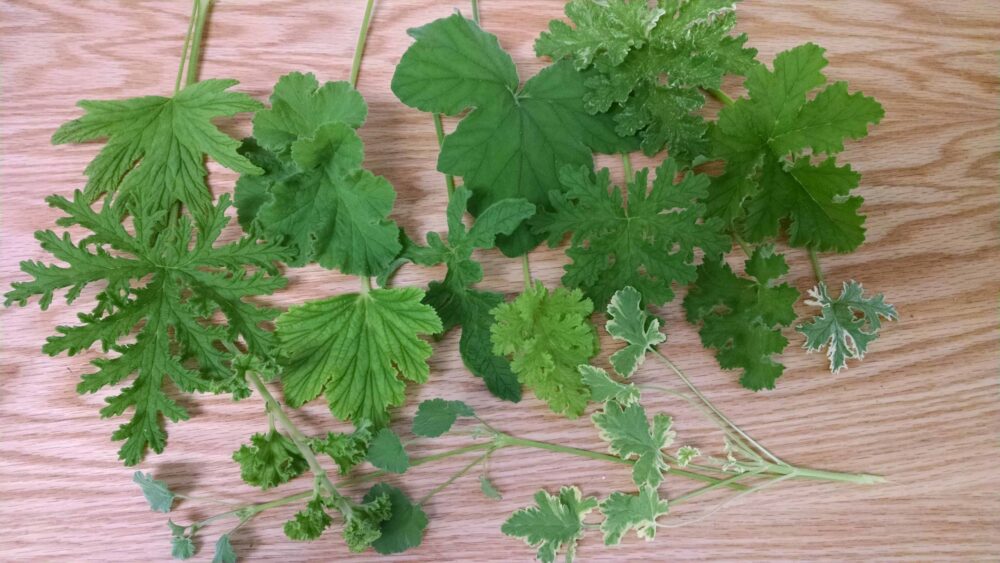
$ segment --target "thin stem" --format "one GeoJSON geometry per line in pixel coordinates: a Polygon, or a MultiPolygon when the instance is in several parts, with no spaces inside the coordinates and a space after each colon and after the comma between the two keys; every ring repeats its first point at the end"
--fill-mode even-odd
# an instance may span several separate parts
{"type": "Polygon", "coordinates": [[[706,512],[692,519],[670,524],[661,524],[657,523],[657,527],[670,528],[675,528],[693,524],[711,516],[723,508],[735,502],[741,498],[747,495],[758,492],[766,488],[777,484],[786,479],[790,478],[790,475],[783,475],[758,486],[752,487],[733,496],[725,500],[706,512]]]}
{"type": "Polygon", "coordinates": [[[724,424],[728,426],[740,436],[756,448],[762,453],[776,463],[788,465],[781,460],[749,436],[731,421],[720,411],[697,389],[680,369],[667,357],[657,350],[653,352],[673,370],[698,399],[700,399],[709,410],[724,424]]]}
{"type": "Polygon", "coordinates": [[[181,56],[181,60],[175,82],[174,94],[178,93],[181,89],[182,81],[185,69],[193,31],[198,12],[199,0],[194,0],[192,6],[191,14],[189,18],[189,25],[186,33],[181,56]]]}
{"type": "Polygon", "coordinates": [[[350,75],[350,83],[352,87],[356,88],[362,59],[371,22],[374,4],[374,0],[367,0],[366,8],[364,14],[354,54],[350,75]]]}
{"type": "Polygon", "coordinates": [[[480,13],[479,9],[478,0],[471,0],[472,16],[473,21],[478,25],[480,25],[480,13]]]}
{"type": "Polygon", "coordinates": [[[526,290],[531,288],[532,284],[532,278],[530,268],[530,264],[528,255],[527,253],[522,256],[522,267],[524,282],[524,286],[526,290]]]}
{"type": "Polygon", "coordinates": [[[735,103],[733,99],[720,89],[712,88],[706,88],[705,91],[714,98],[726,106],[731,106],[735,103]]]}
{"type": "Polygon", "coordinates": [[[185,85],[188,86],[197,82],[200,63],[202,40],[209,10],[213,0],[195,0],[196,10],[196,15],[191,35],[191,39],[186,71],[185,85]]]}
{"type": "MultiPolygon", "coordinates": [[[[444,131],[442,115],[435,113],[433,116],[439,149],[443,147],[445,135],[444,131]]],[[[456,188],[454,176],[450,174],[445,174],[445,179],[447,191],[449,198],[456,188]]]]}
{"type": "Polygon", "coordinates": [[[371,278],[366,276],[360,276],[361,286],[361,294],[367,294],[372,290],[371,278]]]}
{"type": "Polygon", "coordinates": [[[815,249],[809,248],[808,250],[808,254],[812,269],[817,282],[824,283],[824,277],[820,263],[818,255],[815,249]]]}
{"type": "Polygon", "coordinates": [[[443,483],[437,486],[417,502],[418,505],[423,505],[435,495],[449,486],[467,473],[474,467],[485,460],[491,451],[487,451],[487,452],[478,457],[458,471],[450,477],[443,483]]]}
{"type": "MultiPolygon", "coordinates": [[[[588,450],[544,442],[519,438],[502,433],[496,436],[497,447],[514,446],[519,446],[545,450],[598,460],[627,465],[633,465],[633,462],[616,456],[588,450]]],[[[708,483],[717,483],[719,479],[703,474],[674,467],[670,467],[670,473],[687,478],[708,483]]],[[[731,483],[726,487],[743,491],[746,487],[737,483],[731,483]]]]}
{"type": "Polygon", "coordinates": [[[799,478],[841,482],[856,484],[867,485],[885,483],[886,479],[882,476],[870,474],[861,474],[831,471],[784,465],[764,464],[765,472],[799,478]]]}
{"type": "Polygon", "coordinates": [[[714,490],[728,485],[746,477],[756,474],[752,472],[746,472],[733,475],[730,477],[697,489],[688,493],[681,495],[669,501],[671,505],[679,504],[700,496],[714,490]]]}
{"type": "Polygon", "coordinates": [[[319,463],[309,445],[306,437],[290,419],[283,410],[280,404],[269,391],[256,373],[248,370],[246,376],[264,399],[268,412],[272,413],[287,433],[307,463],[319,487],[326,489],[327,493],[336,499],[342,499],[342,496],[330,480],[325,471],[319,463]]]}
{"type": "Polygon", "coordinates": [[[631,182],[633,178],[633,169],[630,154],[628,153],[622,153],[622,159],[624,172],[624,176],[626,184],[631,182]]]}

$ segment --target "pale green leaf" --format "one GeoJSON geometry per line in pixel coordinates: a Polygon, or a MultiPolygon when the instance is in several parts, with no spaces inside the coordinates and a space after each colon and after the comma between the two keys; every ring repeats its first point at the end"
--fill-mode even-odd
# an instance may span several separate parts
{"type": "Polygon", "coordinates": [[[582,497],[580,490],[575,487],[563,487],[558,496],[553,496],[544,491],[539,491],[535,496],[536,505],[518,510],[504,523],[501,529],[505,535],[522,538],[530,547],[537,548],[537,558],[544,563],[554,563],[558,551],[565,549],[567,561],[572,561],[577,541],[584,535],[584,519],[599,504],[594,497],[582,497]]]}

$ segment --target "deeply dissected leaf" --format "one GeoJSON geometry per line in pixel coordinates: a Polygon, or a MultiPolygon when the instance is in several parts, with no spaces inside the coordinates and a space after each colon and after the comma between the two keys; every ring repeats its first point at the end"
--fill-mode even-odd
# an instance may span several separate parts
{"type": "Polygon", "coordinates": [[[647,419],[645,409],[638,403],[623,406],[613,402],[605,403],[604,411],[595,413],[592,417],[593,422],[601,430],[601,438],[609,443],[609,452],[625,459],[636,458],[633,467],[633,480],[637,485],[657,488],[663,480],[663,473],[669,468],[662,450],[670,446],[673,442],[676,433],[671,430],[672,421],[670,417],[662,414],[655,415],[651,426],[647,419]]]}
{"type": "MultiPolygon", "coordinates": [[[[538,206],[547,206],[547,192],[558,185],[558,172],[563,165],[592,167],[592,151],[611,153],[629,149],[631,141],[621,139],[614,131],[610,117],[589,115],[583,108],[584,77],[567,62],[554,64],[528,80],[521,89],[513,60],[500,47],[496,37],[482,30],[472,21],[457,14],[408,31],[416,41],[403,55],[392,80],[392,90],[403,103],[423,111],[456,115],[470,108],[474,108],[460,123],[456,131],[446,137],[438,161],[439,172],[461,176],[473,195],[468,208],[477,217],[496,202],[511,198],[523,199],[538,206]]],[[[507,256],[518,256],[533,249],[541,239],[522,225],[511,234],[498,237],[498,246],[507,256]]]]}
{"type": "Polygon", "coordinates": [[[693,323],[703,322],[700,333],[703,344],[707,347],[716,349],[718,362],[723,369],[743,369],[740,384],[751,390],[772,389],[776,380],[783,372],[784,366],[771,357],[784,351],[788,341],[781,333],[781,328],[790,325],[796,317],[793,307],[800,293],[786,283],[777,284],[776,280],[787,273],[788,267],[783,256],[775,253],[771,245],[758,246],[746,263],[746,273],[754,279],[737,276],[724,262],[707,261],[698,269],[698,278],[683,302],[688,320],[693,323]]]}
{"type": "Polygon", "coordinates": [[[423,292],[416,288],[377,289],[361,294],[346,294],[293,307],[277,320],[277,336],[285,367],[282,376],[285,397],[291,406],[297,407],[323,393],[333,414],[342,420],[369,420],[381,427],[388,419],[386,408],[403,404],[405,385],[400,378],[419,383],[425,382],[430,372],[426,361],[432,351],[430,345],[418,337],[422,334],[433,334],[442,331],[442,325],[433,308],[422,303],[423,292]]]}
{"type": "Polygon", "coordinates": [[[503,294],[472,289],[484,277],[481,265],[472,258],[473,250],[494,248],[496,236],[511,233],[523,221],[534,214],[534,205],[520,199],[500,200],[479,215],[470,230],[465,227],[463,219],[471,192],[463,186],[451,194],[447,211],[448,231],[446,240],[436,232],[427,234],[427,246],[410,245],[405,252],[406,257],[416,263],[428,266],[444,263],[448,268],[445,280],[432,282],[424,301],[435,308],[442,320],[444,332],[460,324],[462,328],[459,350],[465,364],[473,374],[483,378],[489,390],[498,397],[516,402],[521,398],[521,388],[506,359],[493,353],[490,343],[489,330],[493,323],[492,309],[503,302],[503,294]]]}
{"type": "Polygon", "coordinates": [[[292,440],[275,431],[271,431],[266,434],[256,433],[251,436],[251,445],[244,444],[231,456],[240,466],[242,479],[249,484],[265,490],[283,484],[300,475],[309,467],[292,440]]]}
{"type": "Polygon", "coordinates": [[[209,156],[222,165],[242,174],[260,174],[261,170],[237,152],[238,142],[219,131],[212,123],[212,119],[257,110],[262,105],[245,94],[227,91],[238,81],[215,79],[196,83],[184,88],[171,97],[149,96],[113,101],[81,101],[77,104],[85,110],[85,115],[61,126],[52,139],[55,144],[107,139],[107,144],[87,167],[88,182],[84,194],[89,202],[105,192],[118,192],[125,197],[142,203],[132,206],[166,210],[177,200],[187,206],[199,217],[212,212],[212,196],[205,182],[205,155],[209,156]]]}
{"type": "Polygon", "coordinates": [[[846,367],[848,359],[862,360],[871,342],[877,339],[883,319],[890,320],[898,320],[898,314],[894,306],[886,303],[882,294],[878,294],[873,297],[864,297],[862,284],[852,280],[843,284],[841,294],[835,299],[830,296],[826,285],[822,282],[809,292],[811,299],[806,301],[807,304],[820,307],[821,313],[805,325],[801,325],[796,329],[806,336],[805,347],[810,351],[818,351],[826,347],[831,370],[834,374],[846,367]]]}
{"type": "Polygon", "coordinates": [[[427,437],[438,437],[449,431],[458,417],[472,417],[476,415],[470,406],[461,401],[453,400],[449,401],[438,398],[424,401],[420,404],[414,418],[412,430],[415,435],[427,437]]]}
{"type": "Polygon", "coordinates": [[[709,181],[707,176],[688,173],[675,185],[679,169],[674,159],[667,159],[658,169],[651,190],[647,188],[647,170],[640,171],[628,185],[627,194],[617,188],[609,190],[609,172],[605,168],[595,176],[586,167],[562,169],[561,180],[567,193],[552,192],[553,211],[540,216],[535,225],[536,230],[548,233],[550,246],[559,244],[566,233],[571,233],[571,246],[566,252],[573,262],[566,267],[563,283],[569,287],[579,288],[600,307],[605,306],[619,289],[629,285],[638,290],[649,304],[660,305],[673,299],[672,283],[689,283],[695,279],[695,252],[699,247],[707,256],[716,256],[732,247],[730,238],[722,232],[722,224],[718,219],[702,220],[705,208],[698,200],[706,194],[709,181]]]}
{"type": "Polygon", "coordinates": [[[631,529],[635,530],[638,537],[650,541],[655,538],[656,530],[656,519],[669,512],[669,504],[667,500],[661,500],[656,489],[651,487],[640,487],[639,493],[634,495],[620,492],[614,492],[600,504],[600,510],[605,518],[601,525],[601,529],[604,534],[605,545],[618,545],[624,534],[631,529]]]}
{"type": "Polygon", "coordinates": [[[864,217],[857,213],[863,199],[849,194],[859,184],[860,176],[849,165],[839,166],[834,156],[843,150],[844,139],[858,139],[867,135],[869,125],[878,123],[885,113],[878,102],[859,93],[849,95],[846,83],[838,82],[827,87],[808,100],[809,93],[827,83],[822,71],[827,65],[823,49],[810,43],[781,53],[775,58],[772,71],[761,65],[749,71],[746,82],[749,97],[740,99],[722,110],[711,132],[715,156],[726,160],[726,173],[714,181],[706,202],[711,214],[740,227],[750,241],[758,242],[778,234],[783,221],[787,221],[790,245],[822,251],[850,252],[864,241],[864,217]],[[817,165],[812,162],[818,155],[826,155],[817,165]]]}
{"type": "Polygon", "coordinates": [[[247,385],[230,367],[231,354],[220,350],[219,343],[243,339],[251,353],[266,354],[271,345],[271,335],[260,326],[273,318],[277,312],[248,303],[249,298],[269,294],[286,284],[273,265],[286,254],[273,244],[259,244],[247,237],[224,245],[216,242],[227,222],[228,195],[195,224],[187,215],[165,222],[165,213],[141,207],[131,210],[131,230],[125,227],[126,212],[106,199],[99,211],[93,209],[87,196],[77,190],[72,201],[56,195],[46,201],[67,214],[58,224],[85,228],[91,232],[79,241],[47,230],[35,233],[43,248],[66,266],[25,260],[20,267],[34,279],[13,283],[5,302],[23,305],[35,295],[43,309],[48,307],[56,291],[65,289],[68,303],[74,301],[89,284],[103,284],[91,313],[80,314],[81,325],[57,327],[58,335],[49,338],[42,350],[51,356],[63,352],[73,355],[98,343],[116,355],[93,360],[98,371],[84,376],[77,388],[80,393],[94,392],[133,378],[120,394],[109,396],[102,417],[118,416],[133,408],[132,418],[112,435],[114,440],[125,440],[118,454],[127,466],[138,463],[148,447],[160,454],[165,446],[166,435],[161,426],[163,417],[175,422],[189,418],[188,412],[163,389],[167,382],[185,392],[234,392],[238,398],[247,395],[247,385]],[[218,312],[228,321],[223,325],[209,322],[218,312]],[[125,343],[134,334],[134,342],[125,343]]]}
{"type": "Polygon", "coordinates": [[[616,340],[626,341],[628,345],[612,354],[610,361],[617,372],[624,377],[631,377],[644,361],[646,353],[653,350],[655,346],[666,341],[666,335],[660,332],[660,321],[648,313],[642,306],[642,295],[632,287],[628,286],[615,293],[611,299],[607,309],[608,319],[605,330],[616,340]]]}
{"type": "Polygon", "coordinates": [[[153,511],[166,513],[170,512],[175,496],[164,481],[153,479],[152,474],[144,474],[140,471],[136,471],[133,475],[133,482],[139,485],[145,498],[153,511]]]}
{"type": "Polygon", "coordinates": [[[243,176],[235,188],[241,223],[265,238],[277,240],[294,249],[293,266],[315,261],[325,268],[335,268],[347,274],[370,276],[382,273],[400,252],[399,229],[388,217],[395,199],[395,191],[386,179],[363,169],[364,151],[362,142],[355,129],[364,122],[368,110],[361,96],[348,83],[334,82],[320,86],[312,74],[292,73],[281,78],[275,87],[271,109],[260,112],[254,120],[254,139],[246,140],[241,151],[265,172],[260,176],[243,176]]]}
{"type": "Polygon", "coordinates": [[[428,517],[419,504],[414,504],[402,490],[387,484],[381,483],[371,488],[364,498],[364,502],[372,502],[382,496],[386,496],[391,507],[391,515],[380,524],[380,536],[370,544],[379,554],[386,555],[400,553],[411,548],[418,547],[422,541],[424,531],[428,523],[428,517]]]}
{"type": "Polygon", "coordinates": [[[368,450],[367,457],[368,461],[377,468],[394,473],[403,473],[409,468],[409,457],[399,437],[390,428],[382,428],[375,436],[368,450]]]}
{"type": "Polygon", "coordinates": [[[599,351],[596,332],[587,320],[593,310],[591,302],[578,290],[556,289],[551,292],[539,282],[522,293],[514,302],[499,305],[493,312],[497,322],[491,329],[494,352],[513,356],[511,366],[521,383],[531,388],[539,399],[546,401],[553,411],[571,417],[580,416],[587,404],[590,394],[576,367],[587,362],[599,351]]]}
{"type": "Polygon", "coordinates": [[[501,530],[506,535],[523,539],[530,546],[537,549],[537,558],[544,563],[553,563],[559,550],[566,549],[566,561],[572,561],[577,541],[584,535],[584,519],[599,504],[594,497],[583,497],[579,489],[575,487],[563,487],[558,496],[549,495],[546,491],[539,491],[535,496],[536,505],[518,510],[503,524],[501,530]]]}
{"type": "Polygon", "coordinates": [[[643,152],[651,156],[666,147],[672,156],[682,162],[691,162],[696,156],[708,154],[707,125],[698,113],[705,101],[700,90],[719,88],[725,75],[744,75],[753,65],[757,50],[745,48],[746,35],[731,35],[736,19],[732,9],[737,0],[666,0],[653,3],[631,0],[573,0],[566,5],[566,14],[575,26],[555,19],[535,43],[537,55],[572,60],[577,69],[594,69],[586,79],[585,108],[592,113],[613,112],[617,131],[621,136],[641,135],[643,152]]]}

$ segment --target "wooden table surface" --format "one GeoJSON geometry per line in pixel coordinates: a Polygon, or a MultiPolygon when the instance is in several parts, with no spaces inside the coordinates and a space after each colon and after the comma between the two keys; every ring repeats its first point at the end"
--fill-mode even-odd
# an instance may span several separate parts
{"type": "MultiPolygon", "coordinates": [[[[678,300],[663,309],[670,337],[666,350],[722,409],[775,452],[799,465],[885,474],[891,483],[873,488],[810,483],[783,484],[686,527],[662,529],[653,544],[629,536],[619,548],[605,549],[595,533],[581,543],[582,560],[1000,560],[1000,404],[998,400],[998,122],[1000,11],[992,0],[848,0],[824,1],[748,0],[739,7],[741,25],[767,62],[779,51],[809,40],[828,48],[829,75],[880,99],[887,117],[867,141],[851,144],[844,158],[862,172],[869,241],[855,255],[822,257],[829,281],[857,278],[898,306],[902,319],[888,326],[864,363],[832,376],[821,356],[800,351],[801,336],[789,330],[788,368],[776,391],[753,394],[738,387],[734,373],[721,371],[682,316],[678,300]]],[[[39,347],[55,325],[74,321],[74,309],[58,303],[46,313],[32,307],[2,310],[0,368],[0,560],[150,561],[170,558],[166,514],[150,513],[108,436],[121,420],[100,420],[103,394],[78,396],[73,388],[95,354],[53,358],[42,356],[39,347]]],[[[3,286],[26,277],[18,271],[18,261],[43,258],[31,232],[51,226],[57,214],[42,202],[49,193],[69,194],[84,184],[83,169],[101,145],[51,146],[48,139],[60,123],[80,115],[74,101],[170,93],[190,9],[188,1],[6,0],[2,2],[0,129],[2,208],[0,271],[3,286]]],[[[314,71],[322,81],[346,79],[363,6],[362,0],[332,2],[219,0],[208,27],[201,77],[236,77],[240,89],[264,100],[277,77],[291,70],[314,71]]],[[[460,0],[384,0],[378,3],[359,86],[371,109],[364,129],[368,168],[387,177],[400,193],[393,217],[414,236],[443,227],[446,196],[442,177],[435,171],[436,143],[431,118],[397,102],[389,89],[392,70],[410,41],[404,30],[468,6],[460,0]]],[[[510,449],[497,454],[489,470],[505,498],[498,503],[482,499],[474,476],[460,481],[426,504],[431,521],[423,545],[400,560],[528,560],[533,551],[500,533],[500,524],[539,489],[574,483],[591,495],[629,486],[627,470],[595,461],[510,449]]],[[[138,466],[187,494],[241,500],[260,498],[242,481],[230,454],[248,435],[266,426],[258,397],[236,404],[222,396],[184,399],[194,419],[171,427],[168,449],[138,466]]],[[[603,447],[588,421],[559,419],[533,398],[514,406],[493,400],[456,358],[457,333],[437,344],[430,383],[412,390],[396,418],[405,429],[418,401],[437,396],[465,400],[496,425],[516,435],[598,449],[603,447]]],[[[544,64],[533,56],[531,43],[549,19],[561,16],[562,0],[482,0],[482,24],[512,53],[524,78],[544,64]]],[[[262,515],[233,537],[244,560],[325,560],[349,557],[336,532],[308,545],[287,541],[279,528],[293,507],[262,515]]],[[[356,288],[356,281],[315,268],[288,271],[290,288],[270,301],[281,306],[356,288]]],[[[715,452],[721,440],[701,417],[669,397],[650,397],[649,406],[673,414],[682,437],[715,452]]],[[[417,499],[466,461],[460,459],[415,469],[396,482],[417,499]]],[[[486,286],[513,293],[522,285],[519,264],[492,252],[485,254],[486,286]]],[[[532,254],[533,273],[548,284],[558,283],[564,259],[560,251],[543,249],[532,254]]],[[[317,433],[336,426],[319,400],[293,416],[307,431],[317,433]]],[[[791,282],[803,291],[814,284],[803,253],[790,250],[791,282]]],[[[422,286],[442,271],[406,267],[396,283],[422,286]]],[[[636,380],[676,384],[660,365],[647,363],[636,380]]],[[[185,502],[172,517],[184,522],[209,514],[209,506],[185,502]]],[[[231,190],[235,177],[212,163],[211,182],[217,193],[231,190]]],[[[677,509],[677,522],[713,508],[722,496],[677,509]]],[[[222,123],[235,136],[250,131],[246,115],[222,123]]],[[[426,453],[462,442],[457,438],[413,447],[426,453]]],[[[198,560],[209,561],[216,530],[209,529],[198,560]]],[[[675,495],[689,484],[673,477],[666,484],[675,495]]],[[[309,486],[304,480],[285,486],[288,492],[309,486]]]]}

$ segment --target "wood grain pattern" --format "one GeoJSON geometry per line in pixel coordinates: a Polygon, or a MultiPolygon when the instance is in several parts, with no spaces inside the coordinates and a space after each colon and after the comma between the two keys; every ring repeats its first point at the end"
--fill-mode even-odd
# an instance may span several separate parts
{"type": "MultiPolygon", "coordinates": [[[[582,542],[584,560],[997,560],[1000,556],[1000,406],[997,395],[998,353],[998,121],[1000,14],[991,0],[845,0],[833,1],[748,0],[740,6],[741,25],[764,58],[807,40],[828,48],[831,76],[877,97],[887,108],[887,118],[868,140],[851,145],[845,158],[862,172],[869,241],[856,255],[823,257],[829,280],[860,279],[896,304],[903,318],[889,327],[864,363],[831,377],[821,357],[796,350],[802,338],[791,333],[786,373],[776,391],[752,395],[736,386],[734,374],[720,371],[674,303],[663,310],[671,336],[667,350],[719,406],[770,448],[799,465],[885,474],[892,483],[870,488],[804,483],[790,484],[728,508],[707,521],[662,531],[654,544],[629,538],[617,549],[604,549],[595,535],[582,542]]],[[[0,561],[66,560],[165,561],[170,556],[165,516],[149,512],[107,438],[119,422],[98,419],[102,395],[75,395],[74,385],[94,353],[48,359],[38,349],[55,325],[74,321],[73,309],[60,305],[42,313],[35,307],[1,310],[0,395],[0,561]]],[[[0,230],[0,286],[23,278],[17,262],[44,257],[31,235],[57,218],[41,198],[83,186],[82,170],[100,145],[52,147],[47,140],[59,124],[79,115],[75,100],[170,93],[190,6],[187,1],[9,0],[0,3],[0,135],[2,226],[0,230]]],[[[219,0],[208,29],[201,76],[239,78],[243,90],[263,100],[278,76],[290,70],[314,71],[322,81],[347,77],[363,1],[219,0]]],[[[399,192],[394,218],[417,236],[444,226],[445,190],[435,169],[436,145],[431,119],[398,103],[388,88],[394,65],[410,42],[404,30],[468,5],[457,0],[383,0],[377,7],[359,87],[371,107],[364,129],[368,167],[391,180],[399,192]]],[[[591,495],[628,485],[628,472],[596,462],[507,450],[496,456],[489,469],[505,500],[495,503],[480,498],[475,478],[467,478],[433,498],[426,508],[432,520],[423,545],[399,560],[528,560],[532,551],[499,533],[499,524],[539,488],[575,482],[591,495]]],[[[209,396],[184,401],[194,420],[171,426],[166,454],[149,457],[141,466],[186,494],[242,500],[254,498],[251,488],[241,484],[230,451],[265,424],[257,397],[240,403],[209,396]]],[[[531,398],[516,406],[495,402],[458,361],[454,332],[437,345],[430,384],[414,389],[397,419],[408,420],[419,400],[439,396],[465,400],[498,426],[515,434],[597,449],[601,446],[588,422],[559,419],[531,398]]],[[[483,23],[512,53],[524,78],[541,67],[530,45],[549,19],[561,16],[562,0],[482,0],[483,23]]],[[[246,560],[325,560],[349,557],[335,533],[307,546],[284,540],[279,525],[293,507],[266,514],[238,532],[233,543],[246,560]]],[[[356,281],[314,268],[291,271],[289,289],[270,301],[282,307],[324,294],[356,289],[356,281]]],[[[650,405],[674,414],[683,437],[709,450],[719,443],[704,419],[665,397],[650,405]]],[[[484,255],[488,287],[514,293],[522,285],[519,265],[493,252],[484,255]]],[[[399,482],[417,498],[465,462],[458,459],[414,470],[399,482]]],[[[532,255],[534,274],[548,284],[558,283],[564,258],[558,250],[541,249],[532,255]]],[[[316,432],[333,425],[324,406],[316,401],[294,415],[306,430],[316,432]]],[[[791,282],[804,291],[813,283],[804,254],[791,251],[791,282]]],[[[442,272],[406,267],[397,283],[424,284],[442,272]]],[[[648,363],[636,377],[640,382],[674,382],[661,366],[648,363]]],[[[213,165],[211,181],[218,194],[231,189],[235,176],[213,165]]],[[[175,520],[207,516],[208,506],[184,502],[175,520]]],[[[718,497],[678,509],[678,518],[694,515],[718,503],[718,497]]],[[[235,136],[249,132],[243,115],[223,124],[235,136]]],[[[460,442],[460,438],[418,447],[427,453],[460,442]]],[[[677,492],[689,485],[674,478],[667,485],[677,492]]],[[[205,544],[198,560],[209,560],[212,545],[205,544]]]]}

